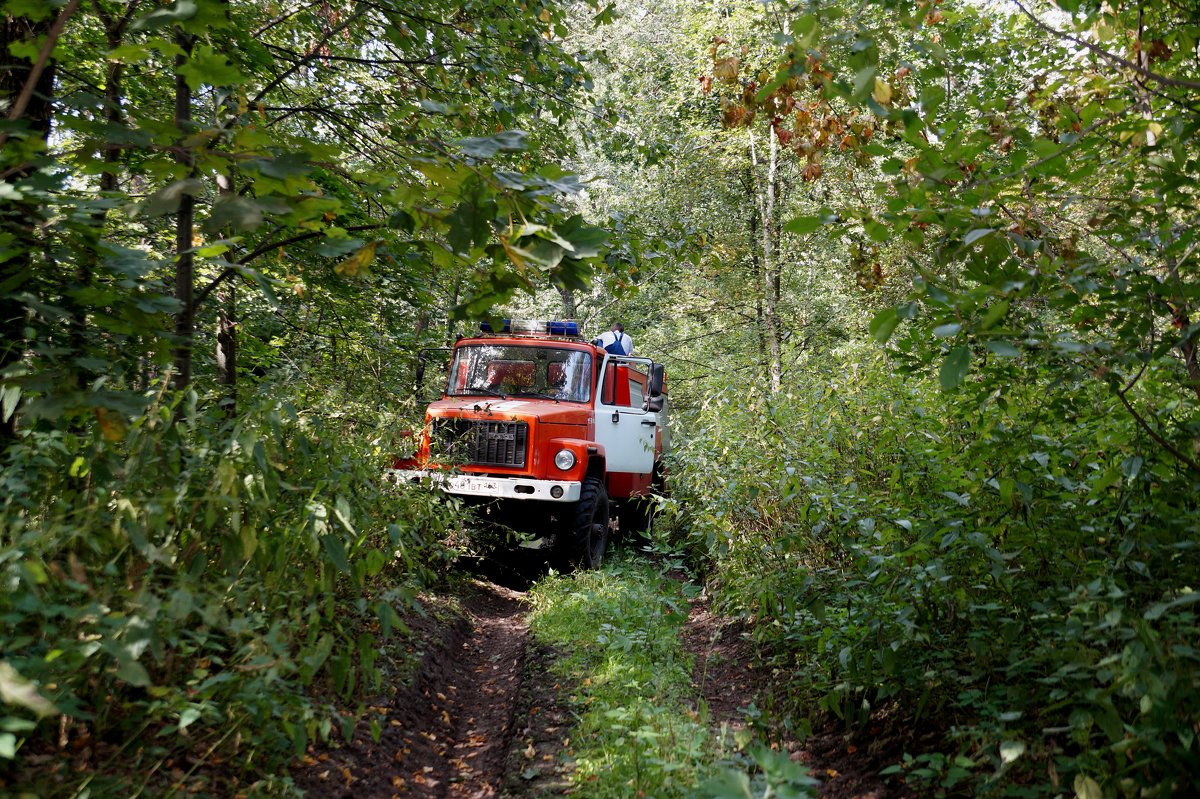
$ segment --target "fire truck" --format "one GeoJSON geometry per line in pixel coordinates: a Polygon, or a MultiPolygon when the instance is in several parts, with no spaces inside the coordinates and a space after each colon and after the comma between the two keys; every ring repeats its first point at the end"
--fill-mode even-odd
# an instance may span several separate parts
{"type": "Polygon", "coordinates": [[[459,339],[451,352],[448,378],[441,399],[430,403],[414,456],[396,460],[388,476],[396,482],[433,483],[446,492],[484,505],[510,527],[541,537],[570,566],[593,568],[601,564],[616,517],[636,520],[645,510],[640,505],[663,475],[662,456],[669,446],[665,368],[648,358],[612,354],[584,339],[576,321],[507,320],[496,332],[485,322],[478,335],[459,339]]]}

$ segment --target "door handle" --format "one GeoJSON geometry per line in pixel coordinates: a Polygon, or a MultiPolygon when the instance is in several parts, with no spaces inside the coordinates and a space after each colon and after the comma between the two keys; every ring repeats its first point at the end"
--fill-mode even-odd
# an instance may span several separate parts
{"type": "Polygon", "coordinates": [[[652,420],[642,420],[641,423],[642,425],[651,426],[656,426],[656,421],[652,420]]]}

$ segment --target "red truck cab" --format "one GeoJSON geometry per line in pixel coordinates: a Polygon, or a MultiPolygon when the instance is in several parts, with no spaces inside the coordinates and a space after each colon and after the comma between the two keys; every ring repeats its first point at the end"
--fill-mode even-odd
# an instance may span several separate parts
{"type": "Polygon", "coordinates": [[[390,476],[404,482],[435,481],[449,494],[494,501],[517,528],[533,533],[551,532],[557,551],[573,564],[592,568],[600,563],[609,539],[613,501],[627,504],[650,493],[652,484],[662,472],[662,456],[669,443],[664,367],[648,358],[614,355],[582,338],[577,323],[512,320],[495,334],[485,326],[481,335],[459,339],[453,350],[443,398],[430,404],[416,457],[397,460],[390,476]]]}

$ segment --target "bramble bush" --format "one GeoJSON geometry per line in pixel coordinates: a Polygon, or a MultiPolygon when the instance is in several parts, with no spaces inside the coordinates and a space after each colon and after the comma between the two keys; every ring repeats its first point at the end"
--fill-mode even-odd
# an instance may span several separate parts
{"type": "Polygon", "coordinates": [[[144,412],[133,417],[32,427],[5,454],[0,522],[0,690],[6,703],[0,721],[0,785],[46,794],[142,790],[158,794],[168,782],[177,783],[204,766],[220,765],[227,779],[257,780],[251,793],[286,792],[286,760],[339,725],[349,735],[361,696],[384,689],[381,649],[401,642],[417,591],[450,557],[439,544],[458,517],[430,493],[390,490],[380,477],[397,419],[384,412],[329,401],[310,407],[288,399],[289,385],[265,382],[234,423],[194,392],[150,394],[144,412]],[[42,770],[47,751],[75,753],[77,769],[61,754],[42,770]]]}
{"type": "Polygon", "coordinates": [[[982,380],[950,395],[900,374],[882,354],[848,347],[825,364],[807,363],[780,396],[718,388],[680,424],[672,466],[673,497],[662,502],[677,541],[709,568],[728,608],[752,619],[786,680],[791,714],[811,720],[827,712],[857,725],[888,704],[945,733],[945,753],[915,753],[888,770],[932,793],[1028,796],[1059,794],[1169,796],[1195,790],[1200,767],[1200,649],[1197,481],[1122,414],[1111,396],[1082,381],[1055,386],[1047,376],[1014,373],[1002,392],[982,380]]]}

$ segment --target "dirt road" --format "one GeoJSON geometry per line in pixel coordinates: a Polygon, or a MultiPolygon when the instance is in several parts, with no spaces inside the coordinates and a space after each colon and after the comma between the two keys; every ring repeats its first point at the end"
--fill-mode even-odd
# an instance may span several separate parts
{"type": "MultiPolygon", "coordinates": [[[[528,609],[524,594],[483,580],[473,583],[459,601],[465,616],[431,629],[415,680],[385,706],[368,708],[382,732],[377,743],[371,737],[368,724],[359,723],[354,740],[339,747],[317,748],[293,774],[309,797],[340,797],[361,799],[548,799],[571,793],[573,715],[566,701],[572,687],[561,684],[550,668],[558,655],[531,639],[526,621],[528,609]]],[[[743,626],[713,614],[706,596],[692,600],[682,642],[693,659],[696,690],[708,705],[713,728],[735,731],[746,727],[745,707],[769,687],[770,679],[743,626]]],[[[812,736],[803,744],[779,742],[824,782],[820,794],[831,799],[887,799],[905,794],[888,790],[876,775],[880,767],[875,758],[856,754],[870,745],[831,729],[812,736]]]]}

